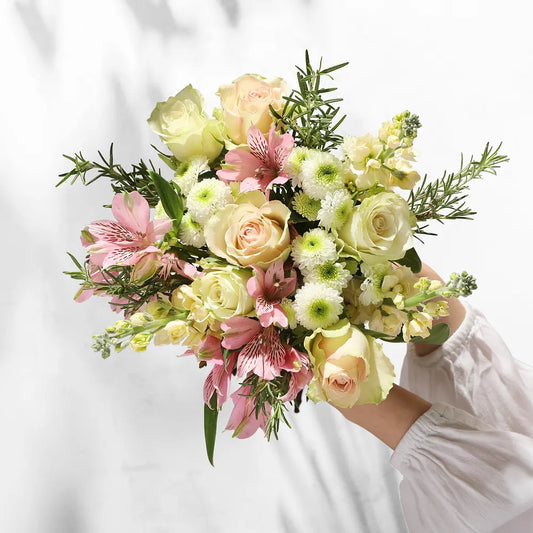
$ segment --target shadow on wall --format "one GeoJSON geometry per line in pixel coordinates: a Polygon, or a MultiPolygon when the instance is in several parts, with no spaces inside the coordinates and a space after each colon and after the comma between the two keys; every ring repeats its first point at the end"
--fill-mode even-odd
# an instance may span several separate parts
{"type": "Polygon", "coordinates": [[[134,16],[139,25],[144,29],[155,31],[165,38],[169,38],[175,35],[176,33],[180,33],[188,35],[192,33],[191,29],[179,24],[169,6],[168,0],[126,0],[126,4],[134,16]]]}
{"type": "Polygon", "coordinates": [[[44,61],[50,64],[54,60],[56,53],[56,40],[52,27],[46,23],[40,9],[37,4],[37,0],[28,0],[24,1],[15,1],[15,9],[28,33],[29,36],[38,52],[40,53],[44,61]]]}

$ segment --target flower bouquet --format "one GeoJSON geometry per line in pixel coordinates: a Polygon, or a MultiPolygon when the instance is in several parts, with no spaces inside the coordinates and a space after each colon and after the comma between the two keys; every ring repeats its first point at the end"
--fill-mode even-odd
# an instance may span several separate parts
{"type": "Polygon", "coordinates": [[[493,172],[508,158],[487,144],[480,158],[461,162],[460,169],[431,182],[414,170],[415,154],[412,146],[420,126],[419,117],[407,111],[382,124],[377,135],[343,136],[337,132],[345,117],[339,113],[340,98],[331,96],[335,88],[324,85],[333,72],[347,65],[313,68],[306,52],[304,68],[297,68],[297,88],[291,91],[284,80],[248,74],[218,89],[221,106],[208,117],[201,94],[190,85],[155,107],[148,122],[169,151],[156,151],[167,168],[168,180],[151,161],[135,163],[129,171],[114,161],[113,147],[97,161],[86,160],[81,153],[67,157],[75,166],[61,176],[61,182],[81,180],[86,185],[102,178],[108,179],[114,192],[109,219],[92,222],[81,231],[81,241],[87,252],[83,263],[70,254],[77,270],[67,273],[82,284],[74,299],[81,302],[93,295],[109,297],[112,309],[123,317],[94,338],[93,348],[105,358],[129,346],[140,353],[150,345],[182,344],[205,370],[204,401],[205,436],[209,461],[213,462],[217,415],[230,396],[233,406],[227,426],[237,438],[247,438],[261,428],[268,437],[277,436],[289,405],[297,411],[304,397],[346,408],[355,404],[378,403],[386,398],[396,374],[383,349],[383,342],[444,342],[450,333],[446,324],[432,321],[447,314],[446,298],[469,295],[476,283],[468,273],[453,274],[447,284],[417,276],[422,266],[414,246],[414,236],[430,235],[428,221],[469,218],[475,213],[464,204],[469,182],[493,172]]]}

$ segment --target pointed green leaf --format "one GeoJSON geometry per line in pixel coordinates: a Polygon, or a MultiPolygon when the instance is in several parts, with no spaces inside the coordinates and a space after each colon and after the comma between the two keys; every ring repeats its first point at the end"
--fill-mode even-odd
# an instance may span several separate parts
{"type": "Polygon", "coordinates": [[[450,329],[447,323],[438,323],[430,330],[430,334],[427,338],[415,337],[411,338],[411,342],[432,344],[441,345],[449,338],[450,334],[450,329]]]}
{"type": "Polygon", "coordinates": [[[409,267],[413,273],[417,273],[421,271],[422,266],[422,262],[415,249],[416,248],[412,248],[407,251],[402,259],[395,261],[397,263],[409,267]]]}
{"type": "Polygon", "coordinates": [[[218,413],[217,400],[217,395],[216,392],[211,396],[210,405],[204,404],[204,432],[207,454],[210,464],[214,466],[213,458],[216,435],[218,413]]]}
{"type": "Polygon", "coordinates": [[[174,230],[177,231],[182,220],[184,209],[184,205],[183,198],[179,191],[179,187],[175,184],[172,184],[166,180],[158,173],[151,171],[149,173],[159,196],[164,209],[167,214],[173,221],[174,230]]]}

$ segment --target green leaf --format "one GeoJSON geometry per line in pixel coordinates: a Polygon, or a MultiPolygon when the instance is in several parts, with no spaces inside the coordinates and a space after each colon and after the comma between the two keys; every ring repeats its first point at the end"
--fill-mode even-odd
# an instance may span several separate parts
{"type": "Polygon", "coordinates": [[[207,455],[211,465],[214,466],[213,458],[216,435],[218,413],[217,400],[217,395],[214,391],[210,401],[210,405],[204,404],[204,432],[207,455]]]}
{"type": "Polygon", "coordinates": [[[395,261],[397,263],[409,267],[413,273],[417,273],[421,271],[422,267],[422,262],[415,249],[416,248],[412,248],[407,251],[402,259],[395,261]]]}
{"type": "Polygon", "coordinates": [[[413,337],[410,342],[423,343],[441,345],[449,338],[450,334],[450,329],[447,323],[437,323],[430,331],[430,335],[425,338],[417,337],[413,337]]]}
{"type": "Polygon", "coordinates": [[[151,170],[149,173],[159,196],[164,209],[167,214],[173,221],[173,226],[175,231],[178,230],[183,216],[184,208],[183,198],[179,191],[179,187],[175,184],[172,184],[166,180],[159,174],[151,170]]]}
{"type": "MultiPolygon", "coordinates": [[[[449,338],[450,332],[448,324],[444,323],[438,323],[430,330],[430,334],[427,338],[417,337],[412,337],[410,341],[412,343],[423,343],[441,345],[449,338]]],[[[378,331],[360,328],[367,335],[387,342],[396,343],[404,343],[402,332],[396,337],[391,337],[378,331]]]]}

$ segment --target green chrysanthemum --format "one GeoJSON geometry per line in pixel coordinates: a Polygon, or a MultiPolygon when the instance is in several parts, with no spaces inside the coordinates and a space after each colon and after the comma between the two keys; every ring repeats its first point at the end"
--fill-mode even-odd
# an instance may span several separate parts
{"type": "Polygon", "coordinates": [[[312,221],[317,220],[319,211],[321,207],[320,201],[312,198],[303,192],[299,192],[294,195],[292,204],[295,211],[305,218],[312,221]]]}

